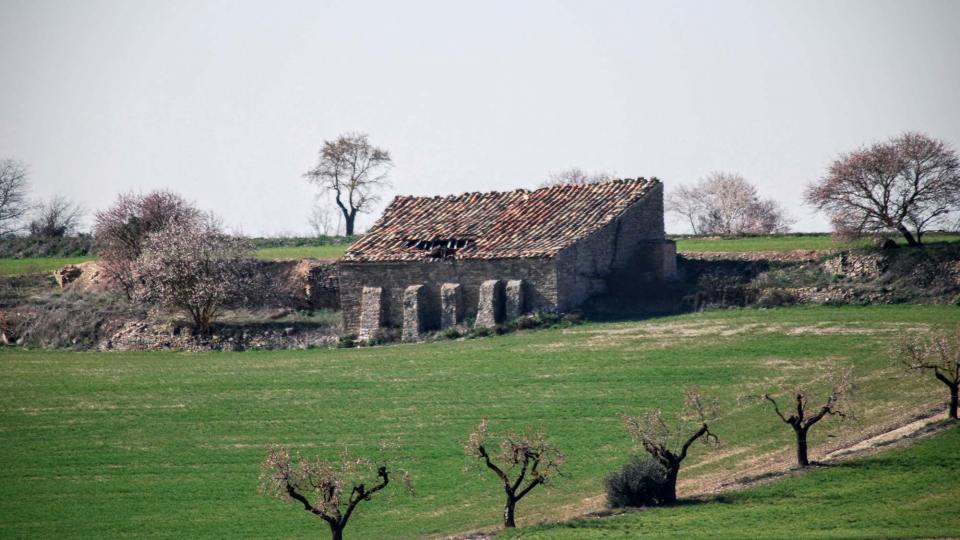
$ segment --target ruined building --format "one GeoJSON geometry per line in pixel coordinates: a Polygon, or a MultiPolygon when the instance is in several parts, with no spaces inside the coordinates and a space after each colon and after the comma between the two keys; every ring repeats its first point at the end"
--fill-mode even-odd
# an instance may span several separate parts
{"type": "Polygon", "coordinates": [[[401,328],[404,340],[415,340],[424,332],[475,319],[475,325],[490,326],[532,311],[570,311],[589,298],[607,291],[612,282],[620,286],[650,287],[675,274],[675,245],[664,237],[663,184],[655,179],[638,178],[583,185],[561,185],[529,191],[474,193],[442,197],[396,197],[370,231],[348,249],[339,264],[340,303],[347,331],[369,340],[382,327],[401,328]]]}

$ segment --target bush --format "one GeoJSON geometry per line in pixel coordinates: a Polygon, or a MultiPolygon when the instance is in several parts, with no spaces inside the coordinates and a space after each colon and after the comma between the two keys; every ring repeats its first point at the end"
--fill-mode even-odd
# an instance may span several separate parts
{"type": "Polygon", "coordinates": [[[795,295],[782,289],[769,289],[764,291],[755,304],[759,307],[768,308],[795,305],[797,303],[797,299],[795,295]]]}
{"type": "Polygon", "coordinates": [[[663,466],[649,458],[637,456],[633,456],[629,462],[622,467],[620,471],[612,474],[605,479],[605,487],[607,498],[607,503],[610,508],[639,507],[659,505],[668,498],[667,493],[669,489],[666,470],[663,466]]]}
{"type": "Polygon", "coordinates": [[[357,334],[347,334],[342,336],[341,336],[337,344],[337,348],[352,348],[356,346],[357,334]]]}

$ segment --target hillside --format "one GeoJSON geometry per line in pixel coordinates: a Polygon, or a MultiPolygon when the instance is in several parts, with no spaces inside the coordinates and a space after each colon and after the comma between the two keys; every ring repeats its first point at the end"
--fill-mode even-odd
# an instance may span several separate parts
{"type": "Polygon", "coordinates": [[[568,456],[563,478],[551,488],[534,491],[518,508],[520,525],[573,517],[602,508],[601,480],[632,452],[618,416],[656,406],[672,412],[680,405],[680,387],[695,383],[722,400],[722,418],[714,425],[724,444],[716,454],[698,447],[681,473],[680,496],[790,465],[790,431],[762,404],[740,402],[740,395],[773,390],[792,381],[817,380],[827,366],[852,364],[860,377],[858,417],[844,424],[830,420],[812,432],[812,458],[941,407],[945,397],[936,381],[902,376],[889,365],[889,347],[900,334],[960,324],[960,310],[951,306],[892,306],[725,310],[639,321],[585,325],[482,339],[368,348],[230,353],[87,353],[0,349],[0,516],[0,537],[61,536],[96,538],[126,535],[176,537],[285,537],[323,534],[322,524],[296,507],[255,495],[258,464],[268,444],[282,443],[305,453],[336,456],[341,449],[389,461],[395,468],[410,471],[417,496],[407,497],[399,487],[361,507],[347,531],[352,537],[406,538],[425,535],[439,536],[498,526],[502,491],[486,471],[465,468],[462,441],[481,417],[489,418],[494,431],[542,424],[568,456]],[[50,501],[65,501],[51,516],[50,501]]]}
{"type": "Polygon", "coordinates": [[[960,486],[954,479],[960,477],[960,426],[954,426],[930,438],[871,457],[818,468],[807,473],[746,490],[689,500],[676,507],[629,512],[616,516],[520,530],[497,538],[551,539],[652,538],[893,538],[960,537],[960,518],[957,514],[960,486]]]}

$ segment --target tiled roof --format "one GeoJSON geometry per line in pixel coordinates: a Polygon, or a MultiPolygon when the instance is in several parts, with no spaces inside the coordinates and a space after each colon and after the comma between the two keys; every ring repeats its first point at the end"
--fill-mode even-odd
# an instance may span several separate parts
{"type": "Polygon", "coordinates": [[[637,178],[591,184],[551,186],[532,191],[520,190],[508,192],[469,193],[452,196],[423,197],[397,196],[386,209],[381,217],[364,236],[349,248],[341,261],[410,261],[442,258],[471,259],[528,258],[553,256],[566,247],[605,226],[658,185],[660,180],[637,178]]]}

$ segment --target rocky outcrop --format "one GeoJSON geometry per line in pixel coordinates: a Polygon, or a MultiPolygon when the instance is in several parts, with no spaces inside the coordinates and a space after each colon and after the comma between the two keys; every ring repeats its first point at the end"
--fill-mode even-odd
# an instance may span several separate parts
{"type": "Polygon", "coordinates": [[[189,327],[145,321],[128,321],[99,344],[99,350],[175,350],[192,351],[217,350],[238,351],[252,349],[304,349],[314,347],[332,347],[340,340],[333,328],[299,324],[279,325],[215,325],[208,336],[193,336],[189,327]]]}

